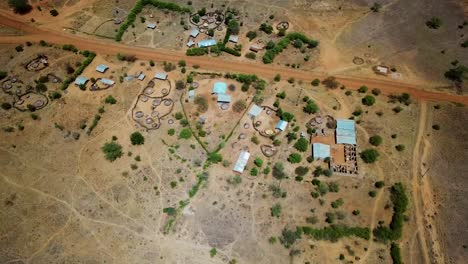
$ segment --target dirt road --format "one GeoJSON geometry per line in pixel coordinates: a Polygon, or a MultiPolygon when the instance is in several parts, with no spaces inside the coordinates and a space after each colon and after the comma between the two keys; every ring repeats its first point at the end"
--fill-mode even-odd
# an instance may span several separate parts
{"type": "MultiPolygon", "coordinates": [[[[213,58],[205,56],[201,57],[190,57],[181,52],[162,49],[152,49],[140,47],[130,46],[114,42],[111,40],[95,39],[84,36],[75,35],[65,31],[62,32],[43,28],[36,27],[32,24],[21,21],[21,17],[16,16],[3,10],[0,10],[0,24],[19,30],[26,34],[22,36],[0,36],[0,43],[15,44],[25,43],[27,41],[37,42],[44,40],[50,43],[59,44],[73,44],[78,48],[84,50],[90,50],[102,55],[116,55],[117,53],[134,55],[140,59],[176,62],[180,60],[184,60],[190,65],[198,65],[203,69],[226,72],[255,74],[264,78],[272,78],[277,74],[281,74],[283,79],[294,78],[294,79],[309,82],[317,78],[322,79],[326,77],[327,73],[308,72],[284,67],[239,61],[235,61],[218,58],[213,58]]],[[[425,90],[425,85],[407,83],[390,80],[363,78],[352,76],[334,75],[340,83],[351,89],[356,89],[363,85],[373,88],[380,88],[384,94],[408,93],[413,97],[424,100],[439,101],[448,101],[468,104],[468,96],[464,96],[425,90]]]]}

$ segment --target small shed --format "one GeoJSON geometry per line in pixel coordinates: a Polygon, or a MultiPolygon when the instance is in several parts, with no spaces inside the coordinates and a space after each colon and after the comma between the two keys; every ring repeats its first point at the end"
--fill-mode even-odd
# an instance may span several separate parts
{"type": "Polygon", "coordinates": [[[262,50],[262,46],[261,48],[258,44],[255,44],[251,45],[249,49],[254,52],[258,52],[258,51],[262,50]]]}
{"type": "Polygon", "coordinates": [[[78,76],[75,80],[74,84],[80,86],[80,85],[84,85],[90,80],[86,77],[82,76],[78,76]]]}
{"type": "Polygon", "coordinates": [[[194,90],[189,90],[188,93],[188,97],[189,101],[192,101],[190,102],[194,101],[196,95],[196,91],[194,90]]]}
{"type": "Polygon", "coordinates": [[[157,27],[156,23],[149,23],[148,25],[147,23],[147,28],[154,29],[157,27]]]}
{"type": "Polygon", "coordinates": [[[196,44],[195,43],[191,38],[187,43],[187,45],[186,43],[187,47],[191,48],[192,47],[196,44]]]}
{"type": "Polygon", "coordinates": [[[247,151],[241,151],[237,161],[234,166],[233,171],[240,173],[242,173],[244,170],[247,164],[250,157],[250,153],[247,151]]]}
{"type": "Polygon", "coordinates": [[[313,158],[316,159],[324,159],[330,157],[330,146],[325,144],[319,143],[314,143],[312,144],[313,158]]]}
{"type": "Polygon", "coordinates": [[[199,48],[210,47],[216,45],[216,40],[214,39],[209,39],[207,40],[203,40],[198,42],[197,44],[199,48]]]}
{"type": "Polygon", "coordinates": [[[143,81],[146,77],[146,75],[142,73],[140,73],[137,78],[139,79],[137,80],[143,81]]]}
{"type": "Polygon", "coordinates": [[[229,41],[234,43],[238,43],[239,39],[239,36],[237,35],[230,35],[229,37],[229,41]]]}
{"type": "Polygon", "coordinates": [[[167,73],[165,73],[159,72],[155,74],[155,78],[161,80],[167,80],[167,75],[168,77],[167,73]]]}
{"type": "Polygon", "coordinates": [[[283,120],[280,120],[277,124],[275,128],[281,131],[287,130],[286,129],[288,124],[289,123],[283,120]]]}
{"type": "Polygon", "coordinates": [[[124,81],[127,81],[128,82],[133,80],[134,78],[134,76],[133,75],[129,75],[125,77],[124,76],[124,81]]]}
{"type": "Polygon", "coordinates": [[[261,111],[263,110],[262,107],[259,106],[255,104],[253,104],[248,113],[248,115],[252,118],[254,118],[260,115],[261,111]]]}
{"type": "Polygon", "coordinates": [[[220,103],[231,103],[231,96],[226,94],[220,93],[221,94],[217,94],[217,102],[220,103]]]}
{"type": "Polygon", "coordinates": [[[195,28],[191,30],[190,35],[191,37],[195,38],[199,35],[200,31],[196,28],[195,28]]]}
{"type": "Polygon", "coordinates": [[[111,86],[115,84],[116,83],[112,80],[104,78],[100,79],[100,82],[106,85],[107,85],[111,86]]]}
{"type": "Polygon", "coordinates": [[[215,82],[213,86],[212,94],[225,94],[227,91],[227,84],[224,82],[215,82]]]}
{"type": "Polygon", "coordinates": [[[101,64],[96,67],[96,71],[101,73],[105,73],[105,71],[109,68],[108,66],[104,64],[101,64]]]}

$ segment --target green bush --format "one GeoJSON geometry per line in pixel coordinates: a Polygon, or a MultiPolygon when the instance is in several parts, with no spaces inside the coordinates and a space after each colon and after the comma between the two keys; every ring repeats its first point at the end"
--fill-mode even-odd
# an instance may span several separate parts
{"type": "Polygon", "coordinates": [[[50,15],[54,16],[54,17],[59,15],[59,13],[56,9],[52,9],[51,11],[50,9],[50,15]]]}
{"type": "Polygon", "coordinates": [[[168,135],[173,136],[175,134],[175,130],[171,128],[171,129],[168,130],[168,135]]]}
{"type": "Polygon", "coordinates": [[[384,187],[385,183],[382,181],[378,181],[373,185],[377,188],[379,188],[379,189],[384,187]]]}
{"type": "Polygon", "coordinates": [[[318,106],[316,104],[313,100],[309,100],[307,103],[307,104],[303,109],[304,112],[310,114],[314,114],[318,112],[319,110],[318,106]]]}
{"type": "Polygon", "coordinates": [[[271,216],[279,218],[281,215],[282,208],[280,204],[278,203],[274,205],[271,209],[271,216]]]}
{"type": "Polygon", "coordinates": [[[366,96],[362,98],[362,104],[367,106],[371,106],[375,104],[375,100],[376,101],[374,96],[370,95],[366,95],[366,96]]]}
{"type": "Polygon", "coordinates": [[[300,166],[296,168],[295,171],[295,172],[297,176],[301,176],[301,177],[306,175],[309,172],[309,168],[304,166],[300,166]]]}
{"type": "Polygon", "coordinates": [[[295,33],[290,33],[288,34],[275,45],[275,47],[270,49],[266,51],[262,59],[265,64],[271,63],[273,62],[275,57],[283,51],[288,46],[290,42],[298,40],[299,40],[303,41],[301,42],[307,44],[309,48],[314,48],[318,46],[318,42],[314,40],[308,38],[304,35],[303,34],[294,32],[295,33]]]}
{"type": "Polygon", "coordinates": [[[396,150],[400,152],[405,150],[405,145],[401,144],[400,144],[396,146],[395,145],[396,150]]]}
{"type": "Polygon", "coordinates": [[[426,26],[432,29],[436,29],[440,28],[442,24],[442,20],[440,18],[436,17],[432,17],[431,19],[426,22],[426,26]]]}
{"type": "Polygon", "coordinates": [[[315,87],[320,85],[320,80],[318,79],[314,79],[311,83],[312,86],[316,86],[315,87]]]}
{"type": "Polygon", "coordinates": [[[28,0],[8,0],[8,4],[12,9],[13,7],[14,12],[20,14],[25,14],[29,13],[32,9],[32,7],[29,3],[28,0]]]}
{"type": "Polygon", "coordinates": [[[189,139],[192,135],[192,133],[190,129],[189,128],[185,128],[181,130],[179,134],[179,138],[182,139],[189,139]]]}
{"type": "Polygon", "coordinates": [[[12,106],[11,104],[7,102],[3,102],[1,105],[1,108],[5,110],[9,110],[13,107],[12,106]]]}
{"type": "Polygon", "coordinates": [[[308,148],[309,142],[308,140],[302,137],[294,144],[294,149],[295,147],[298,151],[302,152],[306,152],[308,148]]]}
{"type": "Polygon", "coordinates": [[[256,157],[254,161],[254,163],[257,167],[261,167],[263,165],[263,161],[260,157],[256,157]]]}
{"type": "Polygon", "coordinates": [[[390,253],[391,257],[393,262],[393,264],[402,264],[404,263],[401,256],[400,249],[398,245],[399,244],[393,243],[391,244],[390,253]]]}
{"type": "Polygon", "coordinates": [[[138,131],[133,133],[130,136],[130,140],[132,145],[143,145],[145,140],[144,136],[139,132],[138,131]]]}
{"type": "Polygon", "coordinates": [[[278,162],[278,163],[275,164],[273,168],[273,172],[272,173],[275,178],[279,180],[283,179],[287,177],[286,173],[284,171],[284,166],[283,164],[278,162]]]}
{"type": "Polygon", "coordinates": [[[379,155],[380,155],[378,151],[374,149],[367,149],[363,151],[360,154],[361,160],[362,158],[365,163],[373,163],[378,160],[379,155]]]}
{"type": "Polygon", "coordinates": [[[293,153],[289,155],[288,160],[291,163],[300,163],[302,159],[302,156],[298,153],[293,153]]]}
{"type": "Polygon", "coordinates": [[[1,80],[7,77],[8,75],[8,73],[4,71],[0,71],[0,80],[1,80]]]}
{"type": "Polygon", "coordinates": [[[369,143],[374,146],[378,146],[381,145],[383,140],[381,136],[377,135],[375,135],[369,138],[369,143]]]}
{"type": "Polygon", "coordinates": [[[123,153],[122,150],[122,146],[117,143],[114,141],[110,142],[108,142],[104,144],[104,145],[101,149],[104,153],[107,160],[111,161],[111,162],[116,160],[116,159],[121,157],[123,153]]]}
{"type": "Polygon", "coordinates": [[[258,174],[258,168],[254,167],[250,170],[250,175],[253,176],[257,176],[258,174]]]}
{"type": "Polygon", "coordinates": [[[358,90],[359,93],[366,93],[368,91],[368,87],[366,86],[361,86],[358,90]]]}
{"type": "Polygon", "coordinates": [[[334,209],[338,208],[344,204],[344,200],[341,198],[340,198],[336,200],[331,203],[332,208],[336,208],[334,209]]]}

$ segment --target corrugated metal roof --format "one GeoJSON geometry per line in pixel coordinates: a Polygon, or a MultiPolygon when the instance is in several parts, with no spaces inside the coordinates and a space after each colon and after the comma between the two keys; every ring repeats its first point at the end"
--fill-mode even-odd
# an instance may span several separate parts
{"type": "Polygon", "coordinates": [[[259,106],[255,104],[253,104],[248,113],[248,115],[252,116],[253,117],[257,117],[261,112],[263,110],[262,107],[259,106]]]}
{"type": "Polygon", "coordinates": [[[336,139],[337,144],[349,144],[356,145],[356,139],[355,122],[354,120],[338,119],[337,120],[336,139]]]}
{"type": "Polygon", "coordinates": [[[354,132],[355,128],[355,121],[353,120],[341,119],[337,119],[337,129],[342,129],[353,130],[354,132]]]}
{"type": "Polygon", "coordinates": [[[75,83],[77,85],[82,85],[86,84],[86,83],[89,79],[86,77],[82,76],[78,76],[75,80],[74,84],[75,83]]]}
{"type": "Polygon", "coordinates": [[[200,41],[197,43],[198,47],[202,48],[204,47],[208,47],[216,45],[216,40],[214,39],[207,39],[209,40],[204,40],[200,41]]]}
{"type": "Polygon", "coordinates": [[[313,158],[316,159],[324,159],[331,156],[330,153],[330,146],[325,144],[319,143],[313,143],[312,147],[313,151],[313,158]]]}
{"type": "Polygon", "coordinates": [[[103,73],[109,68],[108,66],[104,64],[101,64],[96,67],[96,71],[101,72],[99,73],[103,73]]]}
{"type": "Polygon", "coordinates": [[[197,37],[199,34],[199,30],[197,29],[193,29],[190,34],[190,36],[195,37],[197,37]]]}
{"type": "Polygon", "coordinates": [[[112,80],[104,78],[103,78],[99,80],[101,81],[99,82],[101,82],[108,85],[113,85],[115,82],[112,80]]]}
{"type": "Polygon", "coordinates": [[[234,43],[237,43],[239,39],[239,36],[235,35],[230,35],[229,40],[230,41],[234,43]]]}
{"type": "Polygon", "coordinates": [[[227,91],[227,84],[223,82],[215,82],[213,86],[212,94],[225,94],[227,91]]]}
{"type": "Polygon", "coordinates": [[[167,79],[167,74],[165,73],[159,72],[155,74],[155,77],[156,79],[165,80],[167,79]]]}
{"type": "Polygon", "coordinates": [[[145,79],[146,75],[142,73],[138,76],[139,81],[140,80],[141,81],[145,79]]]}
{"type": "Polygon", "coordinates": [[[241,151],[238,159],[234,166],[233,171],[241,173],[243,172],[246,166],[250,156],[250,153],[246,151],[241,151]]]}
{"type": "Polygon", "coordinates": [[[288,124],[289,123],[283,120],[280,120],[277,124],[275,128],[280,130],[283,131],[285,130],[288,124]]]}
{"type": "Polygon", "coordinates": [[[153,29],[155,29],[157,25],[154,23],[150,23],[146,25],[148,26],[146,27],[153,29]]]}
{"type": "Polygon", "coordinates": [[[188,93],[189,98],[194,98],[196,94],[195,90],[189,90],[188,93]]]}
{"type": "Polygon", "coordinates": [[[190,47],[194,46],[195,44],[196,43],[192,40],[190,40],[187,42],[187,46],[190,47]]]}
{"type": "Polygon", "coordinates": [[[217,97],[217,102],[230,103],[231,101],[231,96],[226,94],[221,93],[217,94],[218,98],[217,97]]]}

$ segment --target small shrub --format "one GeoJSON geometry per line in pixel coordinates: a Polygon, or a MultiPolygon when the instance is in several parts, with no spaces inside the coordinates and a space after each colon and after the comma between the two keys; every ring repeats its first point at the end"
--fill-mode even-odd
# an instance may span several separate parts
{"type": "Polygon", "coordinates": [[[280,204],[278,203],[274,205],[271,209],[271,216],[279,218],[281,215],[282,208],[280,204]]]}
{"type": "Polygon", "coordinates": [[[362,104],[367,106],[371,106],[375,104],[375,97],[371,95],[367,95],[363,98],[362,99],[362,104]]]}
{"type": "Polygon", "coordinates": [[[377,181],[374,185],[375,187],[379,189],[384,187],[385,183],[382,181],[377,181]]]}
{"type": "Polygon", "coordinates": [[[369,138],[369,143],[374,146],[378,146],[381,145],[383,140],[381,136],[377,135],[375,135],[369,138]]]}
{"type": "Polygon", "coordinates": [[[431,19],[426,22],[426,26],[432,29],[437,29],[441,27],[442,25],[442,20],[440,18],[436,17],[432,17],[431,19]]]}
{"type": "Polygon", "coordinates": [[[366,93],[368,91],[368,87],[366,86],[361,86],[358,90],[359,93],[366,93]]]}
{"type": "Polygon", "coordinates": [[[263,161],[260,157],[256,157],[254,161],[254,164],[258,167],[262,167],[263,163],[263,161]]]}
{"type": "Polygon", "coordinates": [[[372,198],[376,197],[376,193],[377,195],[376,191],[372,190],[371,192],[370,190],[368,194],[370,197],[374,197],[372,198]]]}
{"type": "Polygon", "coordinates": [[[367,149],[363,151],[360,154],[361,160],[362,158],[365,163],[373,163],[378,160],[379,155],[380,155],[378,151],[374,149],[367,149]]]}
{"type": "Polygon", "coordinates": [[[12,106],[11,104],[7,102],[3,102],[1,105],[1,108],[5,110],[9,110],[13,107],[12,106]]]}
{"type": "Polygon", "coordinates": [[[381,94],[381,90],[377,88],[373,88],[375,89],[371,89],[373,90],[371,91],[373,95],[377,96],[381,94]]]}
{"type": "Polygon", "coordinates": [[[168,130],[168,135],[173,136],[175,134],[175,130],[171,128],[171,129],[168,130]]]}
{"type": "Polygon", "coordinates": [[[255,167],[253,167],[250,171],[250,175],[253,176],[257,176],[258,174],[258,169],[255,167]]]}
{"type": "Polygon", "coordinates": [[[294,145],[294,148],[301,152],[306,152],[308,148],[309,142],[307,139],[301,137],[301,138],[298,139],[294,145]]]}
{"type": "Polygon", "coordinates": [[[112,105],[117,103],[117,101],[112,95],[108,95],[105,99],[105,103],[108,104],[112,104],[112,105]]]}
{"type": "Polygon", "coordinates": [[[436,124],[431,127],[435,130],[440,130],[440,125],[436,124]]]}
{"type": "Polygon", "coordinates": [[[54,16],[54,17],[59,15],[59,13],[56,9],[52,9],[51,11],[50,9],[50,15],[54,16]]]}
{"type": "Polygon", "coordinates": [[[320,85],[320,80],[318,79],[314,79],[311,83],[311,85],[316,87],[320,85]]]}
{"type": "Polygon", "coordinates": [[[401,144],[400,144],[396,146],[395,145],[396,150],[400,152],[404,151],[405,149],[405,145],[401,144]]]}

